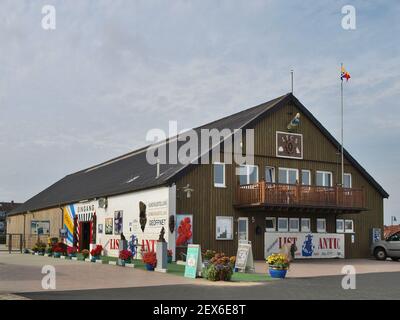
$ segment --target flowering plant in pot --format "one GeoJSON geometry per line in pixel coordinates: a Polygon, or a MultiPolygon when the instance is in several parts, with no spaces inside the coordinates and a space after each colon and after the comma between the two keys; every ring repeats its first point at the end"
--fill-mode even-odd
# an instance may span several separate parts
{"type": "Polygon", "coordinates": [[[61,246],[59,246],[58,244],[53,247],[53,256],[56,258],[61,258],[59,257],[65,253],[65,249],[61,246]]]}
{"type": "Polygon", "coordinates": [[[88,249],[82,249],[84,250],[80,250],[82,251],[80,252],[84,259],[87,259],[88,258],[90,253],[88,249]]]}
{"type": "Polygon", "coordinates": [[[154,271],[155,268],[157,264],[156,253],[154,252],[145,252],[143,255],[142,259],[143,261],[146,265],[146,269],[149,271],[154,271]]]}
{"type": "Polygon", "coordinates": [[[212,281],[230,281],[233,273],[233,266],[231,263],[231,258],[227,256],[223,253],[216,253],[214,257],[210,259],[207,267],[205,268],[204,273],[205,278],[212,281]]]}
{"type": "Polygon", "coordinates": [[[46,252],[48,256],[52,256],[53,254],[53,249],[50,245],[48,248],[47,246],[46,252]]]}
{"type": "Polygon", "coordinates": [[[172,263],[172,259],[173,253],[171,249],[168,249],[167,252],[167,261],[168,263],[172,263]]]}
{"type": "Polygon", "coordinates": [[[131,251],[124,249],[126,250],[121,250],[119,254],[119,259],[118,264],[124,267],[125,263],[131,263],[133,255],[131,251]]]}
{"type": "Polygon", "coordinates": [[[269,272],[272,278],[285,278],[288,269],[290,264],[289,260],[287,256],[283,254],[278,254],[274,253],[267,257],[267,262],[269,266],[269,272]]]}
{"type": "Polygon", "coordinates": [[[102,245],[95,245],[97,246],[90,251],[90,255],[92,256],[92,261],[94,261],[99,260],[103,249],[102,245]]]}
{"type": "Polygon", "coordinates": [[[67,250],[68,257],[73,258],[71,257],[76,257],[76,255],[78,251],[77,247],[73,246],[74,247],[68,247],[67,250]]]}
{"type": "Polygon", "coordinates": [[[40,255],[44,255],[45,249],[46,249],[46,245],[43,241],[39,240],[38,240],[33,248],[33,250],[34,252],[39,254],[40,255]]]}

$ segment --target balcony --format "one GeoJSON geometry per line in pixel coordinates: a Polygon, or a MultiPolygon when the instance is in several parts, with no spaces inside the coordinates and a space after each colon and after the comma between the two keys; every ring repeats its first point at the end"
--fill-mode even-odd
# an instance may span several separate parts
{"type": "Polygon", "coordinates": [[[305,186],[297,184],[293,185],[285,184],[273,184],[262,181],[255,184],[243,185],[238,186],[236,190],[235,207],[240,208],[261,208],[278,210],[299,209],[304,208],[347,213],[353,213],[365,210],[365,197],[363,189],[335,187],[305,186]]]}

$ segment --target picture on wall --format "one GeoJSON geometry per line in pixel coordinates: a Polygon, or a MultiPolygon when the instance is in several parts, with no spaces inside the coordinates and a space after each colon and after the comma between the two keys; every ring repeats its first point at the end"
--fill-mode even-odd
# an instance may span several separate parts
{"type": "Polygon", "coordinates": [[[106,218],[105,221],[105,234],[108,235],[112,235],[113,233],[113,218],[106,218]]]}
{"type": "Polygon", "coordinates": [[[123,211],[115,211],[114,216],[114,234],[117,235],[121,234],[123,231],[123,211]]]}
{"type": "Polygon", "coordinates": [[[189,214],[177,214],[176,217],[176,246],[180,247],[185,246],[186,246],[193,243],[193,215],[189,214]]]}
{"type": "Polygon", "coordinates": [[[98,233],[101,234],[103,233],[103,224],[98,224],[98,233]]]}
{"type": "Polygon", "coordinates": [[[38,235],[50,234],[50,221],[42,221],[32,220],[31,223],[31,234],[38,235]]]}
{"type": "Polygon", "coordinates": [[[217,216],[216,219],[216,239],[219,240],[233,240],[233,217],[231,216],[217,216]]]}

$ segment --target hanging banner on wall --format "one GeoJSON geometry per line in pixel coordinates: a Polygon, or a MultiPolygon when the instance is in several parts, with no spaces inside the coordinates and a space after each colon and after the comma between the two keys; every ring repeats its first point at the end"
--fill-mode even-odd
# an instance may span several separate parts
{"type": "Polygon", "coordinates": [[[279,253],[284,245],[287,243],[295,244],[297,249],[295,253],[295,258],[344,258],[345,243],[344,234],[328,233],[285,233],[265,232],[265,258],[274,253],[279,253]]]}
{"type": "Polygon", "coordinates": [[[62,228],[66,229],[66,236],[65,241],[68,246],[73,246],[74,236],[74,219],[76,214],[75,211],[74,205],[68,205],[63,208],[63,215],[64,227],[62,228]]]}

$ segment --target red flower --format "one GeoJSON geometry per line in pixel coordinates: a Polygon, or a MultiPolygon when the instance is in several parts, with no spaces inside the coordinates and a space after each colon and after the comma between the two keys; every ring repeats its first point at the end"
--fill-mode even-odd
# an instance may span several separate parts
{"type": "Polygon", "coordinates": [[[167,251],[167,255],[168,257],[172,257],[173,253],[171,249],[168,249],[167,251]]]}
{"type": "Polygon", "coordinates": [[[96,245],[96,247],[90,251],[91,256],[100,256],[103,249],[101,245],[96,245]]]}
{"type": "Polygon", "coordinates": [[[122,260],[130,260],[133,256],[131,251],[127,250],[121,250],[119,254],[119,258],[122,260]]]}
{"type": "Polygon", "coordinates": [[[155,268],[157,264],[156,253],[154,252],[146,252],[145,254],[144,252],[142,259],[144,263],[152,265],[155,268]]]}
{"type": "Polygon", "coordinates": [[[69,255],[76,254],[78,250],[77,251],[77,247],[67,247],[67,252],[69,255]]]}
{"type": "Polygon", "coordinates": [[[188,216],[181,221],[177,231],[178,231],[178,237],[176,241],[176,245],[178,246],[182,246],[187,244],[188,242],[192,237],[192,233],[191,228],[192,230],[191,221],[191,220],[188,216]]]}

